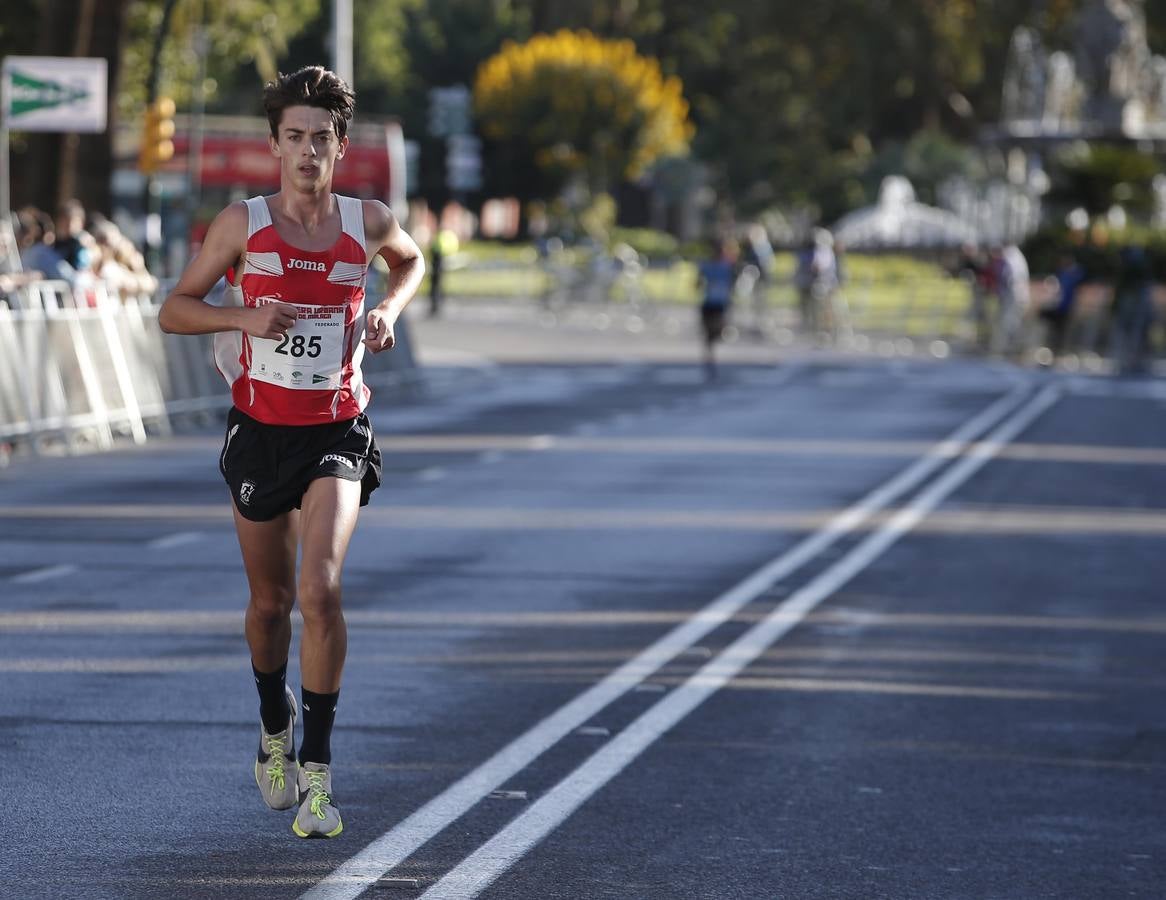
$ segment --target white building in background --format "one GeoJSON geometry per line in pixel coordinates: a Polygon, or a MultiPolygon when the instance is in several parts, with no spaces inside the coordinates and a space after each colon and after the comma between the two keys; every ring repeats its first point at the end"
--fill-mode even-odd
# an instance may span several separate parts
{"type": "Polygon", "coordinates": [[[833,228],[835,239],[849,250],[916,249],[937,249],[954,248],[977,241],[977,233],[973,226],[952,212],[918,202],[910,181],[902,176],[889,176],[882,183],[877,204],[845,215],[833,228]]]}

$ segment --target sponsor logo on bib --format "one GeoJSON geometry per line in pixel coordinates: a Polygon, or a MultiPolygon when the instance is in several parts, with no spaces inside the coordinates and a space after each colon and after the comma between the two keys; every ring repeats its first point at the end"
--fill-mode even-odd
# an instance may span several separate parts
{"type": "Polygon", "coordinates": [[[296,259],[288,259],[288,268],[293,269],[322,272],[326,271],[326,267],[325,263],[317,261],[311,261],[296,259]]]}

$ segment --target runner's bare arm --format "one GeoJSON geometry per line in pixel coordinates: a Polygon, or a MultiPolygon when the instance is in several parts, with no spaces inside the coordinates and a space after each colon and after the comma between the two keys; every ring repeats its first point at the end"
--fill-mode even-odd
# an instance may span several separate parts
{"type": "Polygon", "coordinates": [[[383,258],[389,267],[389,286],[385,297],[368,312],[365,345],[373,353],[392,348],[395,343],[393,325],[419,289],[425,270],[425,264],[421,251],[413,240],[400,226],[392,212],[379,200],[364,201],[365,231],[369,249],[383,258]]]}
{"type": "Polygon", "coordinates": [[[248,218],[246,206],[242,202],[232,204],[223,210],[211,224],[200,252],[189,264],[172,291],[167,296],[159,312],[159,325],[164,332],[183,334],[203,334],[241,329],[254,337],[280,338],[294,323],[297,309],[289,304],[271,304],[256,308],[234,307],[216,307],[203,299],[230,267],[238,264],[246,249],[248,218]]]}

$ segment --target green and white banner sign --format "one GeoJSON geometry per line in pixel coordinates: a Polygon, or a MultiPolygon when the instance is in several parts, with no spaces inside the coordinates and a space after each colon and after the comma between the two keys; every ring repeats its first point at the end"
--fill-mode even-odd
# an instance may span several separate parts
{"type": "Polygon", "coordinates": [[[97,58],[35,57],[9,56],[4,59],[0,92],[3,98],[3,127],[9,130],[57,132],[104,132],[107,124],[107,60],[97,58]]]}

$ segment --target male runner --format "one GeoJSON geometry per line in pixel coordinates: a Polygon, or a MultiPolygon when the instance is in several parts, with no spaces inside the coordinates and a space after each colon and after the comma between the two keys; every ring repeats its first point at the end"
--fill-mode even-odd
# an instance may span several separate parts
{"type": "Polygon", "coordinates": [[[245,626],[260,702],[261,734],[254,774],[266,804],[275,810],[300,805],[292,828],[299,837],[335,837],[344,827],[332,791],[330,738],[346,651],[346,627],[341,608],[341,568],[360,508],[380,482],[380,454],[364,411],[370,395],[359,369],[365,347],[374,353],[394,347],[394,324],[416,292],[425,270],[421,252],[383,203],[332,195],[333,167],[344,156],[355,95],[340,77],[320,67],[307,67],[267,84],[264,93],[272,153],[280,159],[280,192],[228,205],[212,223],[203,245],[161,307],[159,322],[163,331],[184,334],[215,333],[215,360],[232,389],[232,408],[219,467],[233,494],[235,524],[250,590],[245,626]],[[297,704],[285,681],[291,634],[290,612],[298,595],[304,625],[300,650],[303,733],[297,762],[294,745],[297,704]],[[363,315],[366,266],[379,253],[391,269],[387,296],[363,315]],[[222,308],[206,303],[204,297],[225,273],[229,286],[222,308]],[[296,580],[297,549],[303,548],[296,580]]]}

